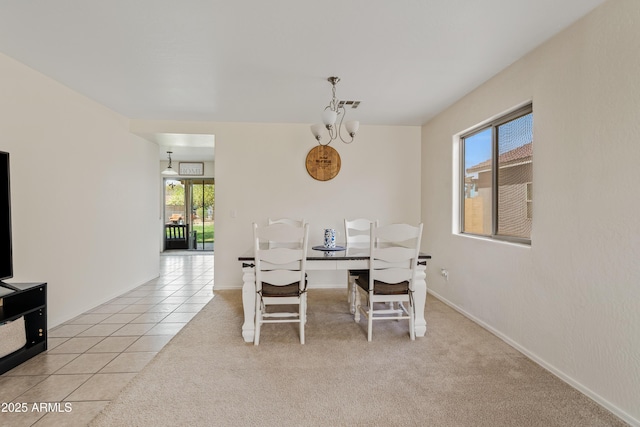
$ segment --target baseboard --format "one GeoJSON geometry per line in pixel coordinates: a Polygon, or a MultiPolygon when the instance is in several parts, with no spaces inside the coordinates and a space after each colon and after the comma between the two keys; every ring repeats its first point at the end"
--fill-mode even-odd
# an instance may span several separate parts
{"type": "Polygon", "coordinates": [[[221,285],[213,283],[213,290],[214,292],[218,290],[242,290],[243,285],[241,284],[237,284],[225,285],[223,284],[221,285]]]}
{"type": "Polygon", "coordinates": [[[89,314],[94,309],[133,290],[153,280],[153,278],[141,283],[131,285],[124,289],[115,290],[106,296],[96,301],[92,301],[76,309],[72,312],[67,312],[62,316],[53,317],[48,312],[47,324],[48,322],[47,329],[50,330],[58,326],[83,314],[89,314]]]}
{"type": "Polygon", "coordinates": [[[624,411],[604,398],[558,369],[508,337],[484,322],[467,312],[463,309],[435,292],[428,290],[428,293],[437,299],[466,317],[502,340],[557,377],[611,412],[625,422],[632,426],[640,427],[640,421],[624,411]]]}
{"type": "Polygon", "coordinates": [[[347,287],[346,283],[340,284],[315,283],[314,284],[310,283],[308,286],[308,289],[341,289],[341,288],[345,290],[345,292],[347,291],[347,287]]]}

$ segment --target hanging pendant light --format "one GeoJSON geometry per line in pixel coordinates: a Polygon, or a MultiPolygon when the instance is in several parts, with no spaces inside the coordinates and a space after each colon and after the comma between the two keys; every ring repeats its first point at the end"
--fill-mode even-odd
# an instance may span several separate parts
{"type": "Polygon", "coordinates": [[[172,151],[167,151],[168,157],[168,162],[169,160],[168,166],[163,172],[162,170],[162,175],[170,176],[174,176],[179,174],[172,168],[172,161],[171,157],[172,151]]]}
{"type": "Polygon", "coordinates": [[[320,145],[327,145],[339,137],[345,143],[352,143],[359,128],[359,121],[347,121],[345,124],[345,129],[350,139],[345,139],[342,134],[342,124],[346,114],[345,107],[348,106],[355,109],[359,106],[360,101],[341,101],[336,98],[336,84],[340,81],[340,77],[329,77],[327,80],[332,84],[332,98],[328,106],[326,106],[322,114],[322,124],[315,124],[311,126],[311,132],[320,145]],[[321,144],[323,129],[328,130],[329,141],[325,144],[321,144]],[[338,118],[340,118],[340,122],[336,125],[338,118]]]}

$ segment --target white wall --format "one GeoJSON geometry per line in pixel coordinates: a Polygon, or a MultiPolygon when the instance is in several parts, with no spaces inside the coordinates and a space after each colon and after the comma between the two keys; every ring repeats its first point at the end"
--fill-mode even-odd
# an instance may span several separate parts
{"type": "Polygon", "coordinates": [[[157,276],[159,268],[158,227],[158,147],[129,133],[128,120],[4,55],[0,55],[0,149],[9,152],[11,157],[11,174],[14,274],[13,282],[48,281],[48,322],[52,327],[157,276]]]}
{"type": "MultiPolygon", "coordinates": [[[[419,223],[420,216],[420,127],[362,126],[355,142],[347,145],[337,141],[331,144],[341,156],[341,171],[334,179],[324,182],[317,181],[310,177],[305,168],[306,155],[316,144],[307,125],[286,124],[214,123],[132,121],[131,130],[141,134],[151,132],[214,134],[216,139],[215,158],[216,199],[215,281],[216,288],[239,288],[242,284],[241,268],[236,258],[251,248],[251,222],[266,223],[267,218],[288,217],[305,218],[310,224],[310,237],[313,244],[321,243],[324,228],[343,229],[343,218],[370,217],[379,219],[382,223],[393,222],[419,223]]],[[[347,283],[345,274],[320,274],[310,273],[310,286],[337,285],[347,283]]]]}
{"type": "Polygon", "coordinates": [[[425,226],[425,249],[434,256],[427,275],[430,290],[491,330],[632,424],[640,425],[640,229],[639,213],[640,163],[640,43],[640,4],[635,0],[611,0],[471,93],[422,128],[422,215],[425,226]],[[534,220],[531,248],[452,235],[453,211],[452,166],[456,160],[453,154],[453,135],[527,100],[533,100],[534,120],[534,220]],[[449,282],[438,274],[441,266],[449,270],[449,282]]]}

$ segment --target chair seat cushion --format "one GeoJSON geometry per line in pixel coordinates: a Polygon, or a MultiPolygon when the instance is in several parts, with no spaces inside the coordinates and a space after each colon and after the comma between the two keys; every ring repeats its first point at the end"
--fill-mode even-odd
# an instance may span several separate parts
{"type": "MultiPolygon", "coordinates": [[[[394,295],[409,294],[409,281],[404,281],[399,283],[393,284],[383,282],[375,280],[374,283],[374,295],[394,295]]],[[[359,275],[355,282],[359,287],[368,292],[369,290],[369,276],[368,271],[364,275],[359,275]]]]}
{"type": "Polygon", "coordinates": [[[358,276],[362,275],[370,273],[369,272],[369,270],[348,270],[350,276],[358,276]]]}
{"type": "Polygon", "coordinates": [[[283,297],[298,296],[300,295],[299,282],[295,282],[290,284],[282,286],[278,286],[265,283],[262,284],[262,295],[265,297],[283,297]]]}

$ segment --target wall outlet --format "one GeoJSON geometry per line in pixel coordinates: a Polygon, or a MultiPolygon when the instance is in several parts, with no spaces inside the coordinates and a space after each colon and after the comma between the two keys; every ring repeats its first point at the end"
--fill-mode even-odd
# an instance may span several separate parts
{"type": "Polygon", "coordinates": [[[449,273],[447,269],[445,268],[441,268],[440,275],[445,278],[445,281],[448,281],[449,275],[449,273]]]}

